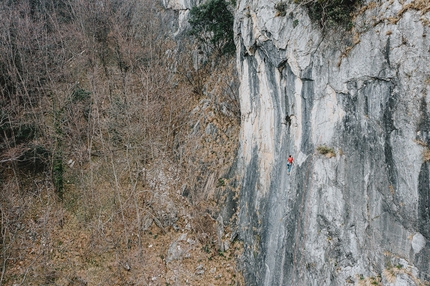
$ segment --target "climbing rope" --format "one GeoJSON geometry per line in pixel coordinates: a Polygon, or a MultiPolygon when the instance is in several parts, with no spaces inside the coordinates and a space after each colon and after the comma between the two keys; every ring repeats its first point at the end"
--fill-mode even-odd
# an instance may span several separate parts
{"type": "MultiPolygon", "coordinates": [[[[297,250],[300,250],[301,254],[300,261],[300,274],[299,279],[303,274],[302,269],[304,268],[303,266],[304,246],[306,239],[306,228],[303,229],[303,237],[301,247],[298,249],[297,245],[299,244],[299,240],[301,228],[301,224],[299,222],[298,225],[297,230],[295,234],[295,244],[293,256],[293,277],[292,281],[296,281],[296,277],[297,257],[297,250]]],[[[299,221],[301,217],[302,219],[303,209],[305,209],[305,218],[304,225],[307,225],[308,221],[309,212],[307,206],[308,205],[303,203],[305,203],[305,198],[307,198],[311,195],[308,196],[307,192],[312,190],[312,185],[313,181],[312,180],[309,182],[310,169],[313,164],[313,159],[315,154],[312,154],[309,162],[308,163],[306,174],[306,186],[303,187],[303,192],[301,204],[299,221]]]]}

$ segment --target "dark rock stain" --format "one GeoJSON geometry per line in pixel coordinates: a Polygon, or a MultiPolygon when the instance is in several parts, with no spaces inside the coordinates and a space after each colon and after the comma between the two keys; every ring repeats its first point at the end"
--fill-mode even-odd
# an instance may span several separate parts
{"type": "Polygon", "coordinates": [[[390,56],[389,58],[390,52],[390,37],[388,37],[385,47],[384,53],[384,57],[388,64],[388,66],[392,65],[390,63],[390,56]]]}
{"type": "Polygon", "coordinates": [[[419,196],[418,205],[418,228],[421,234],[428,240],[430,240],[430,192],[429,169],[429,162],[424,162],[421,167],[418,179],[418,192],[419,196]]]}
{"type": "Polygon", "coordinates": [[[395,85],[392,83],[390,87],[390,95],[384,111],[383,117],[383,121],[385,132],[385,140],[384,147],[385,161],[388,172],[388,177],[391,185],[396,189],[397,187],[397,171],[393,157],[393,153],[391,144],[390,140],[392,132],[396,130],[394,123],[393,114],[395,111],[397,103],[398,94],[394,91],[395,85]]]}
{"type": "Polygon", "coordinates": [[[302,99],[302,119],[301,117],[302,123],[302,133],[301,150],[305,155],[313,151],[313,145],[311,141],[312,130],[311,129],[311,113],[313,105],[314,93],[314,83],[312,80],[302,79],[302,83],[303,83],[301,95],[302,99]]]}

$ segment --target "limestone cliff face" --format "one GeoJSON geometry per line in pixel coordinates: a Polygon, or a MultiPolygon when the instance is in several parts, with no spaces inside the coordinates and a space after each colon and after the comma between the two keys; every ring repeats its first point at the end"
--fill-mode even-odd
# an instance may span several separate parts
{"type": "Polygon", "coordinates": [[[239,220],[240,238],[245,241],[244,265],[247,285],[344,285],[377,282],[381,285],[418,285],[430,281],[430,154],[430,109],[430,13],[419,9],[407,1],[383,1],[368,4],[354,19],[355,29],[345,33],[337,30],[324,33],[310,21],[305,10],[293,4],[287,4],[285,16],[277,15],[274,1],[238,0],[235,27],[238,52],[237,64],[241,82],[240,90],[242,121],[238,171],[242,178],[239,220]],[[289,153],[296,158],[291,175],[287,175],[286,162],[289,153]],[[330,151],[326,156],[320,153],[322,145],[330,151]]]}
{"type": "Polygon", "coordinates": [[[176,27],[178,24],[175,35],[180,35],[186,30],[189,25],[188,23],[189,15],[191,8],[200,4],[201,4],[202,0],[161,0],[163,7],[170,10],[175,11],[176,15],[176,20],[172,21],[172,25],[176,27]]]}

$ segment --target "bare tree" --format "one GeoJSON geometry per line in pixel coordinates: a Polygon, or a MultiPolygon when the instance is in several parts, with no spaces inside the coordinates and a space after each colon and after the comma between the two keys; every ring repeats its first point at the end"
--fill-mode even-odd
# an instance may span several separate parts
{"type": "MultiPolygon", "coordinates": [[[[107,271],[99,284],[114,285],[125,279],[123,272],[140,266],[139,276],[128,278],[146,284],[149,278],[145,273],[149,266],[141,262],[150,256],[144,250],[150,231],[148,225],[155,224],[160,234],[167,236],[178,219],[179,208],[194,218],[207,211],[204,206],[200,208],[197,194],[192,206],[178,191],[185,183],[197,193],[204,183],[208,171],[202,167],[201,153],[194,148],[200,134],[190,135],[197,116],[191,112],[200,100],[209,96],[204,90],[209,83],[218,95],[213,97],[214,112],[221,114],[222,105],[234,108],[235,87],[227,68],[223,79],[211,79],[210,65],[196,69],[187,55],[178,55],[179,44],[169,37],[168,12],[163,11],[158,1],[147,0],[141,1],[26,0],[22,1],[4,1],[0,3],[0,178],[1,182],[0,207],[1,284],[19,283],[52,284],[62,279],[71,286],[87,282],[77,269],[86,266],[105,268],[115,265],[115,271],[107,271]],[[161,171],[165,171],[169,179],[157,177],[161,171]]],[[[196,231],[213,233],[213,220],[206,216],[193,224],[196,231]]],[[[215,169],[217,163],[211,163],[210,168],[215,169]]]]}

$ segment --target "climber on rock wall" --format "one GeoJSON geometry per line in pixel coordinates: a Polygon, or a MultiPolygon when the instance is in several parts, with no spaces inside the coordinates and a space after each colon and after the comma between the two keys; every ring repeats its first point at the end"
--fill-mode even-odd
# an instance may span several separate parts
{"type": "Polygon", "coordinates": [[[287,168],[288,175],[289,173],[290,175],[292,164],[293,166],[294,157],[293,159],[292,155],[289,155],[288,159],[286,160],[288,160],[287,165],[288,170],[287,168]]]}

